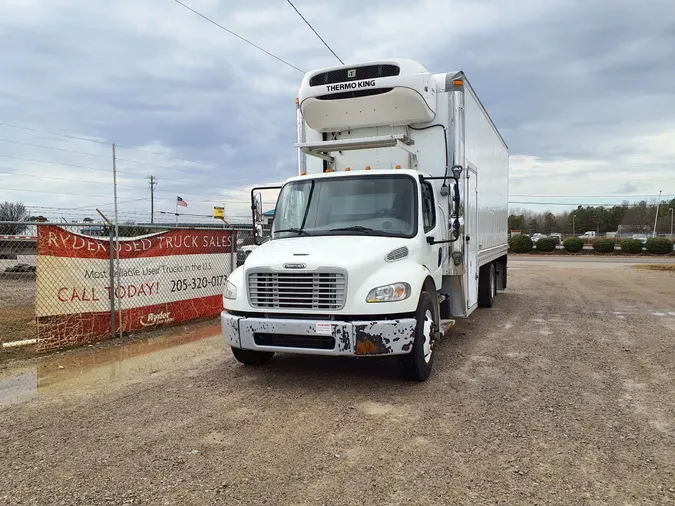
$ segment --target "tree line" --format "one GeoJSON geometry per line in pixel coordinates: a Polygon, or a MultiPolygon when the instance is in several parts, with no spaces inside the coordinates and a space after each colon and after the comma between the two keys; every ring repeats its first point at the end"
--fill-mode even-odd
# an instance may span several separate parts
{"type": "MultiPolygon", "coordinates": [[[[632,204],[625,200],[621,205],[607,206],[578,206],[574,211],[564,211],[556,213],[514,209],[509,216],[508,225],[510,230],[520,230],[524,233],[529,234],[539,233],[548,234],[555,233],[580,235],[587,231],[594,231],[599,234],[605,234],[609,232],[638,233],[647,234],[652,233],[657,210],[657,202],[649,203],[645,200],[632,204]]],[[[657,233],[669,234],[671,225],[669,208],[675,209],[675,197],[669,201],[661,201],[659,208],[659,216],[657,222],[657,233]]]]}

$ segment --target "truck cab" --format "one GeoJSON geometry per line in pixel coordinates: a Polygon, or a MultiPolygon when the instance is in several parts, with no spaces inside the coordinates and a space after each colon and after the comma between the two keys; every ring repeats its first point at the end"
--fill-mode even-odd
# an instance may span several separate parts
{"type": "MultiPolygon", "coordinates": [[[[417,62],[402,59],[323,69],[306,74],[297,99],[298,143],[298,175],[288,179],[279,189],[269,240],[252,251],[244,264],[233,271],[226,282],[221,319],[224,337],[238,361],[251,365],[266,363],[277,352],[356,357],[399,355],[404,373],[411,379],[425,381],[432,371],[434,344],[442,337],[445,319],[468,316],[479,304],[491,306],[498,288],[506,287],[507,151],[493,124],[480,124],[488,141],[493,143],[493,181],[485,180],[487,189],[500,195],[490,201],[489,220],[496,224],[493,230],[479,230],[478,175],[483,159],[466,160],[464,109],[465,77],[460,73],[433,75],[417,62]]],[[[261,215],[259,192],[272,188],[264,187],[251,190],[253,223],[260,229],[261,215]]]]}

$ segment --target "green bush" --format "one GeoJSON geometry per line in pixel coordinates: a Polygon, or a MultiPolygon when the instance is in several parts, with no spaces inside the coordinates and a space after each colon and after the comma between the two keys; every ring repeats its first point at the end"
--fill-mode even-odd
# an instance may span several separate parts
{"type": "Polygon", "coordinates": [[[510,238],[509,245],[513,253],[528,253],[532,250],[533,246],[532,240],[527,236],[521,235],[517,235],[510,238]]]}
{"type": "Polygon", "coordinates": [[[647,251],[653,254],[663,255],[672,252],[674,247],[673,242],[666,238],[662,238],[657,237],[653,238],[649,238],[646,243],[646,247],[647,251]]]}
{"type": "Polygon", "coordinates": [[[584,245],[583,241],[578,238],[574,237],[572,238],[568,238],[563,241],[563,246],[565,250],[571,253],[575,253],[581,251],[584,245]]]}
{"type": "Polygon", "coordinates": [[[620,245],[621,249],[624,253],[633,254],[638,254],[642,252],[643,246],[641,241],[634,239],[626,239],[621,241],[620,245]]]}
{"type": "Polygon", "coordinates": [[[536,244],[536,247],[538,251],[546,252],[550,252],[556,250],[556,243],[555,239],[549,237],[545,237],[538,240],[536,244]]]}
{"type": "Polygon", "coordinates": [[[608,239],[598,239],[593,244],[593,248],[596,252],[601,253],[610,253],[614,251],[615,247],[615,241],[608,239]]]}

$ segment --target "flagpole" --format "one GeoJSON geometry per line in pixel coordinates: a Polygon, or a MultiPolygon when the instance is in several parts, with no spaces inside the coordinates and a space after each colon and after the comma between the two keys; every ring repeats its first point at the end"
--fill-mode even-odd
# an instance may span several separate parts
{"type": "Polygon", "coordinates": [[[178,197],[176,198],[175,209],[175,224],[177,227],[177,220],[178,214],[177,210],[178,204],[178,197]]]}

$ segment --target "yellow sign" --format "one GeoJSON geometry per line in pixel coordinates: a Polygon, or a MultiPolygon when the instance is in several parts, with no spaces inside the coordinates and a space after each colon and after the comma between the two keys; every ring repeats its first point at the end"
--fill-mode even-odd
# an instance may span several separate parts
{"type": "Polygon", "coordinates": [[[214,218],[223,219],[224,217],[224,207],[214,207],[214,218]]]}

